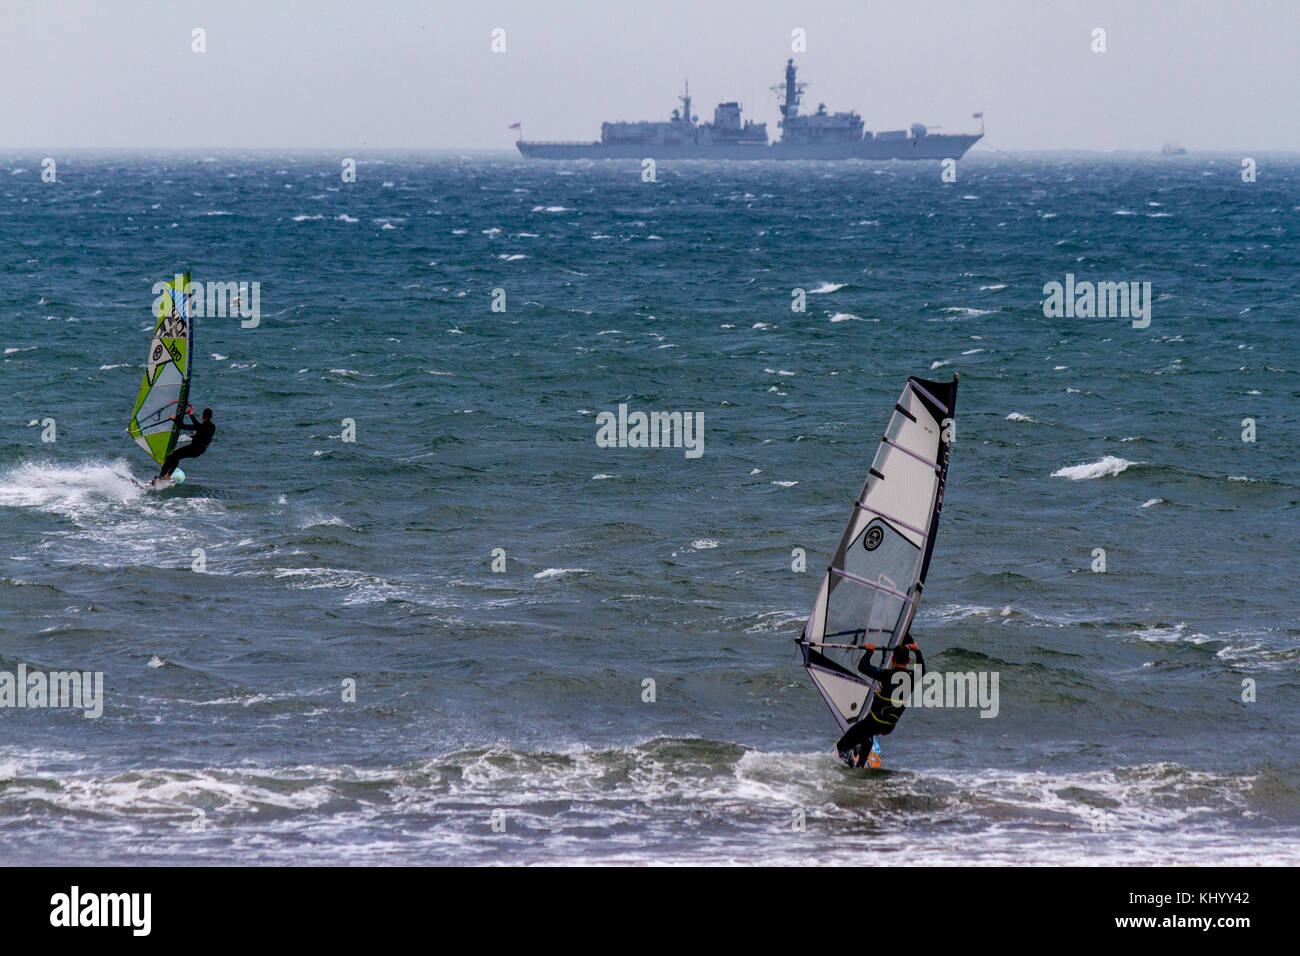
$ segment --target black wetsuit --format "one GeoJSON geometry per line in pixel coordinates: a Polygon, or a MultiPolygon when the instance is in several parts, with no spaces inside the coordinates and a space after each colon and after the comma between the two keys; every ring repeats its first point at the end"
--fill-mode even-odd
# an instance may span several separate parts
{"type": "MultiPolygon", "coordinates": [[[[870,751],[873,737],[891,733],[906,707],[906,703],[896,704],[890,698],[899,691],[894,682],[894,674],[911,672],[910,666],[891,665],[887,668],[877,668],[869,664],[871,654],[867,653],[858,666],[858,670],[869,678],[879,682],[880,688],[873,696],[870,707],[848,730],[836,744],[841,754],[847,754],[855,748],[860,747],[859,753],[864,754],[870,751]]],[[[919,649],[914,651],[916,662],[922,673],[924,668],[923,657],[919,649]]]]}
{"type": "Polygon", "coordinates": [[[176,448],[167,458],[163,464],[160,475],[170,475],[182,459],[199,457],[206,450],[215,433],[215,426],[210,419],[199,421],[192,413],[188,416],[193,424],[188,426],[182,418],[177,420],[181,429],[195,432],[194,438],[188,445],[176,448]]]}

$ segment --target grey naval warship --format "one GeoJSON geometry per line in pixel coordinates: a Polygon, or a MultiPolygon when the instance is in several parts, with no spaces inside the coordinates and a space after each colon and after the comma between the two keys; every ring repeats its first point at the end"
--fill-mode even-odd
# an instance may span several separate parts
{"type": "Polygon", "coordinates": [[[829,113],[821,103],[815,113],[800,115],[799,108],[806,84],[796,81],[796,68],[792,59],[787,62],[784,83],[771,87],[780,99],[780,140],[768,142],[766,124],[742,119],[739,102],[723,102],[716,107],[713,122],[700,124],[692,112],[688,84],[681,98],[682,109],[674,109],[668,121],[603,122],[600,141],[562,142],[517,140],[517,147],[524,157],[543,159],[606,158],[834,160],[861,159],[877,160],[961,158],[983,135],[982,113],[972,114],[982,122],[979,133],[935,134],[919,123],[906,130],[872,132],[864,129],[862,117],[854,111],[829,113]]]}

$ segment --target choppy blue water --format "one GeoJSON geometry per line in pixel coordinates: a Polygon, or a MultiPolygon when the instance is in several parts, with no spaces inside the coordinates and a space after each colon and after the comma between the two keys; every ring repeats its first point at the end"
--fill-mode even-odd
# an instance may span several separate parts
{"type": "Polygon", "coordinates": [[[658,183],[641,183],[639,163],[534,165],[504,157],[373,157],[344,185],[336,155],[229,155],[60,157],[57,185],[40,182],[40,155],[0,158],[0,669],[103,671],[106,703],[100,720],[56,710],[0,709],[0,832],[4,862],[727,862],[1257,862],[1295,859],[1300,843],[1297,554],[1300,162],[1262,156],[1258,183],[1241,182],[1237,156],[968,158],[950,185],[933,164],[661,164],[658,183]],[[957,430],[940,533],[915,633],[933,670],[999,672],[1000,710],[913,709],[884,744],[888,774],[848,772],[829,753],[838,730],[794,658],[796,637],[906,375],[946,378],[961,372],[957,430]],[[197,325],[193,402],[215,408],[216,440],[175,491],[142,492],[150,464],[124,433],[152,329],[152,284],[187,268],[198,281],[260,281],[260,325],[210,318],[197,325]],[[643,410],[703,412],[705,450],[598,448],[596,414],[622,403],[643,410]],[[1152,282],[1152,320],[1044,318],[1043,285],[1077,279],[1152,282]],[[791,311],[792,289],[808,290],[806,313],[791,311]],[[807,549],[808,572],[792,571],[792,549],[807,549]],[[506,290],[506,313],[491,312],[493,288],[506,290]]]}

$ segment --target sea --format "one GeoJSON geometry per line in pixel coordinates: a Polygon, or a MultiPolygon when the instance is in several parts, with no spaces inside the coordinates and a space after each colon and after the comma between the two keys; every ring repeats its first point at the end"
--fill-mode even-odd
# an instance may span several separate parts
{"type": "Polygon", "coordinates": [[[940,163],[662,162],[649,182],[639,162],[528,162],[508,154],[229,152],[0,154],[0,863],[13,864],[844,864],[1270,864],[1300,860],[1300,423],[1300,156],[971,153],[948,182],[940,163]],[[906,378],[947,381],[960,373],[954,441],[933,559],[912,633],[932,674],[996,677],[997,706],[915,706],[883,742],[884,771],[849,770],[831,752],[840,729],[802,669],[794,645],[906,378]],[[195,318],[191,402],[214,410],[215,440],[175,488],[141,488],[158,467],[126,434],[152,335],[157,284],[187,271],[197,283],[246,283],[257,310],[195,318]],[[598,442],[599,418],[620,408],[698,421],[697,447],[598,442]],[[1049,284],[1125,283],[1146,315],[1049,314],[1049,284]],[[98,712],[13,693],[19,672],[99,674],[98,712]]]}

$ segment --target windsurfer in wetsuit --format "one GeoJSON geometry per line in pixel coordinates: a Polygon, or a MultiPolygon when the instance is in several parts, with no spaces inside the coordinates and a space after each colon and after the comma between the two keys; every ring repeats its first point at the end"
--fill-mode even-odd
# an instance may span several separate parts
{"type": "MultiPolygon", "coordinates": [[[[195,418],[192,405],[187,410],[192,424],[186,424],[180,415],[178,424],[181,429],[194,432],[194,436],[189,445],[178,447],[166,458],[158,479],[169,480],[179,461],[188,458],[194,458],[203,454],[214,436],[215,426],[212,421],[212,408],[205,408],[202,413],[202,422],[195,418]]],[[[178,416],[171,416],[172,421],[178,420],[178,416]]]]}
{"type": "Polygon", "coordinates": [[[858,666],[858,671],[880,684],[868,709],[849,729],[837,743],[838,754],[852,767],[867,766],[875,736],[891,734],[905,708],[904,691],[910,685],[895,681],[895,675],[908,673],[910,658],[909,651],[916,653],[918,673],[924,669],[924,661],[918,645],[914,643],[894,647],[889,667],[876,668],[869,661],[877,646],[870,644],[864,645],[868,651],[858,666]],[[900,703],[894,700],[895,694],[900,698],[900,703]]]}

